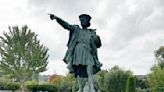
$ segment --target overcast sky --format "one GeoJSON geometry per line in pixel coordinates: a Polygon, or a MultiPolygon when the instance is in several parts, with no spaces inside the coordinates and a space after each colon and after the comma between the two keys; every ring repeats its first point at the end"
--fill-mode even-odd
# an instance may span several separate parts
{"type": "Polygon", "coordinates": [[[97,34],[100,35],[102,42],[102,47],[98,51],[100,61],[103,65],[102,69],[109,69],[114,66],[117,65],[126,70],[130,69],[135,74],[147,74],[150,72],[150,68],[155,62],[154,54],[154,50],[158,49],[160,46],[164,46],[164,0],[0,0],[0,36],[4,31],[8,31],[8,26],[13,26],[18,25],[20,28],[24,25],[28,25],[30,29],[38,34],[38,38],[45,46],[49,48],[49,63],[47,68],[48,70],[41,74],[50,74],[50,75],[55,73],[65,75],[68,71],[65,64],[62,60],[65,54],[67,48],[66,45],[68,38],[68,31],[64,29],[54,21],[50,21],[48,14],[52,13],[60,17],[71,24],[80,24],[78,17],[81,14],[86,13],[92,16],[91,24],[91,28],[97,29],[97,34]]]}

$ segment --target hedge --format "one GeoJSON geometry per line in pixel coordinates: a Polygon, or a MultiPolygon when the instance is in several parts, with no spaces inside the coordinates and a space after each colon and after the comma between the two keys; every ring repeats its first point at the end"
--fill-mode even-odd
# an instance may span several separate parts
{"type": "Polygon", "coordinates": [[[27,89],[33,92],[41,91],[45,92],[44,91],[52,92],[56,92],[57,90],[57,86],[52,84],[46,83],[48,84],[30,84],[26,85],[27,89]]]}
{"type": "Polygon", "coordinates": [[[0,82],[0,90],[10,90],[14,91],[20,89],[20,85],[18,83],[12,82],[0,82]]]}

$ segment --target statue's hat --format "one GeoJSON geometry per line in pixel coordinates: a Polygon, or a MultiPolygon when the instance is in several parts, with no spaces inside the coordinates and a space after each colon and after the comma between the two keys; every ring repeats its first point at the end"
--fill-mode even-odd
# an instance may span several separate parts
{"type": "Polygon", "coordinates": [[[85,18],[90,21],[91,20],[91,16],[87,14],[82,14],[78,17],[80,18],[78,19],[85,18]]]}

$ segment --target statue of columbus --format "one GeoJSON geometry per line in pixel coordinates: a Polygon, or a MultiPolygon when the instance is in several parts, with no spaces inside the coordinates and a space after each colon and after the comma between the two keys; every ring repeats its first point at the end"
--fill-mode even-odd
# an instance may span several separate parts
{"type": "Polygon", "coordinates": [[[53,14],[49,14],[51,20],[56,20],[58,24],[62,25],[61,26],[69,31],[69,39],[67,45],[68,49],[63,60],[67,65],[67,67],[71,73],[75,73],[74,74],[77,79],[79,88],[79,92],[83,92],[83,88],[84,88],[86,82],[83,81],[84,77],[88,79],[89,87],[90,92],[96,92],[96,90],[94,86],[95,81],[93,77],[94,74],[101,70],[102,69],[100,69],[102,65],[99,61],[97,53],[97,48],[100,48],[101,46],[101,42],[100,38],[96,33],[96,29],[90,29],[88,28],[90,25],[91,16],[87,14],[82,14],[79,16],[80,24],[81,22],[81,27],[78,25],[72,25],[66,22],[62,19],[53,14]]]}

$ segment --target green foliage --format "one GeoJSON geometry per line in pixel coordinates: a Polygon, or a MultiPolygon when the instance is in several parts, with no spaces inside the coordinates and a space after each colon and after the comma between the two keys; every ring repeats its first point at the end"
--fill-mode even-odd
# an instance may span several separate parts
{"type": "Polygon", "coordinates": [[[10,82],[12,83],[7,83],[7,89],[10,90],[14,90],[12,91],[20,89],[20,85],[18,83],[10,82]]]}
{"type": "Polygon", "coordinates": [[[37,35],[29,29],[27,28],[29,27],[25,26],[20,29],[16,26],[14,27],[9,27],[9,32],[4,32],[3,36],[0,36],[0,57],[1,55],[0,63],[0,67],[1,71],[5,74],[10,74],[10,78],[11,77],[15,78],[18,82],[24,82],[28,80],[32,80],[32,78],[37,79],[39,73],[45,71],[48,63],[47,58],[48,60],[48,54],[47,56],[48,49],[44,46],[42,44],[41,45],[39,40],[37,40],[37,35]]]}
{"type": "Polygon", "coordinates": [[[107,75],[108,71],[104,70],[101,71],[96,74],[96,79],[98,83],[99,87],[101,91],[105,92],[105,88],[106,89],[104,85],[105,81],[105,78],[104,80],[106,73],[107,75]]]}
{"type": "Polygon", "coordinates": [[[50,83],[56,85],[54,86],[58,88],[57,89],[56,92],[72,92],[72,91],[76,92],[78,87],[77,86],[77,85],[74,75],[73,75],[69,73],[65,76],[59,75],[52,75],[49,80],[50,83]]]}
{"type": "Polygon", "coordinates": [[[162,46],[157,50],[156,50],[154,54],[155,54],[156,60],[158,61],[157,65],[154,65],[151,69],[151,74],[150,72],[148,82],[152,91],[153,92],[164,92],[164,76],[163,78],[164,74],[164,46],[162,46]]]}
{"type": "Polygon", "coordinates": [[[9,81],[7,80],[8,81],[4,80],[0,80],[0,90],[10,90],[14,91],[20,89],[20,85],[18,83],[9,81]]]}
{"type": "Polygon", "coordinates": [[[58,88],[57,92],[68,92],[77,91],[77,86],[76,81],[73,75],[69,73],[69,74],[66,75],[66,77],[64,77],[60,83],[59,82],[57,87],[58,88]]]}
{"type": "Polygon", "coordinates": [[[37,84],[33,83],[35,84],[27,84],[26,87],[27,89],[33,92],[44,91],[52,92],[56,92],[57,90],[57,86],[53,84],[47,84],[49,83],[43,84],[37,84]]]}
{"type": "Polygon", "coordinates": [[[72,86],[69,81],[64,80],[58,85],[58,89],[57,92],[72,92],[72,86]]]}
{"type": "Polygon", "coordinates": [[[26,81],[25,83],[25,87],[30,90],[34,90],[35,89],[38,84],[39,86],[39,83],[38,82],[33,80],[34,81],[26,81]]]}
{"type": "Polygon", "coordinates": [[[144,76],[142,77],[144,78],[138,78],[136,75],[136,88],[141,89],[148,89],[149,88],[147,76],[148,75],[144,76]]]}
{"type": "Polygon", "coordinates": [[[164,46],[162,46],[157,50],[156,50],[154,54],[155,54],[156,60],[158,61],[158,65],[162,68],[164,68],[164,46]]]}
{"type": "Polygon", "coordinates": [[[126,82],[129,76],[133,75],[132,74],[130,71],[126,71],[122,69],[121,69],[117,66],[114,67],[110,70],[108,72],[106,71],[101,72],[103,73],[98,74],[97,80],[98,79],[99,88],[100,88],[102,92],[125,92],[126,84],[126,82]]]}
{"type": "Polygon", "coordinates": [[[129,76],[129,77],[126,83],[126,92],[137,92],[135,90],[136,86],[136,82],[134,77],[133,76],[129,76]]]}
{"type": "Polygon", "coordinates": [[[152,92],[148,90],[150,89],[146,89],[136,88],[136,92],[152,92]]]}
{"type": "Polygon", "coordinates": [[[57,89],[56,85],[50,84],[43,84],[39,86],[38,85],[38,89],[44,91],[53,92],[57,91],[57,89]]]}
{"type": "Polygon", "coordinates": [[[27,81],[26,80],[25,85],[38,85],[40,83],[37,81],[33,80],[31,81],[27,81]]]}
{"type": "Polygon", "coordinates": [[[72,86],[76,84],[76,80],[73,74],[68,73],[65,78],[64,81],[67,81],[69,85],[70,84],[72,86]]]}
{"type": "Polygon", "coordinates": [[[152,90],[152,92],[164,92],[164,76],[163,78],[164,74],[164,68],[159,67],[161,66],[156,66],[152,71],[150,75],[149,76],[149,80],[148,81],[150,86],[152,90]]]}
{"type": "Polygon", "coordinates": [[[53,75],[52,75],[49,80],[50,83],[57,84],[61,83],[64,79],[64,76],[60,75],[55,75],[57,74],[53,75]]]}

